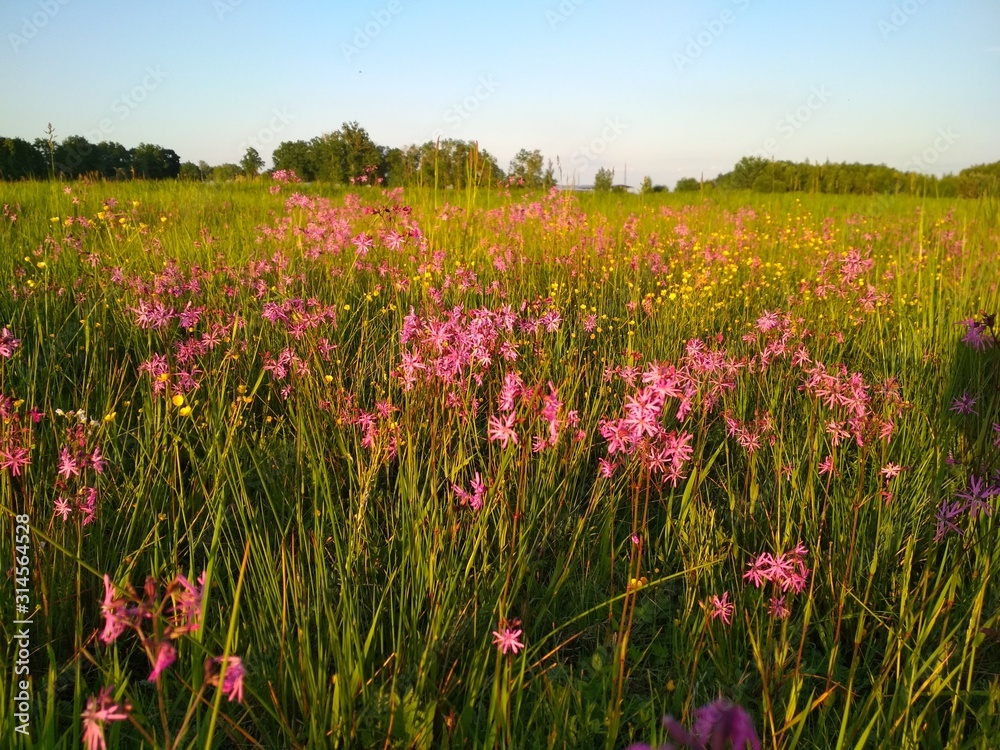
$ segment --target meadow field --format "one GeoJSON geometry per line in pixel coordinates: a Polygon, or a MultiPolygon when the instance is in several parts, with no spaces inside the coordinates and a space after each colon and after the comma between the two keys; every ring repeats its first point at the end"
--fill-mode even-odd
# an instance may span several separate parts
{"type": "Polygon", "coordinates": [[[23,182],[0,187],[0,551],[3,555],[0,744],[11,747],[625,748],[633,744],[787,748],[990,748],[1000,741],[1000,349],[994,315],[1000,306],[1000,201],[723,192],[648,195],[379,189],[338,190],[278,176],[250,183],[23,182]]]}

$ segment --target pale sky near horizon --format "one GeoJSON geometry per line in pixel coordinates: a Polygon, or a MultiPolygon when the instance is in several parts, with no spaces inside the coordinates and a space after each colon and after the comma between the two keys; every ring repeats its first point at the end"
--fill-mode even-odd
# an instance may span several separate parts
{"type": "Polygon", "coordinates": [[[871,162],[938,175],[1000,158],[1000,3],[993,0],[854,0],[783,3],[760,0],[694,0],[687,2],[572,0],[485,2],[390,0],[347,2],[252,0],[4,0],[0,5],[0,135],[35,140],[51,121],[59,138],[75,134],[132,147],[147,141],[175,150],[184,161],[238,162],[249,143],[267,160],[280,141],[309,139],[356,119],[380,145],[401,146],[440,137],[476,140],[506,168],[519,148],[537,149],[562,167],[563,182],[589,183],[600,166],[635,185],[644,174],[672,187],[680,176],[713,177],[747,154],[794,160],[871,162]]]}

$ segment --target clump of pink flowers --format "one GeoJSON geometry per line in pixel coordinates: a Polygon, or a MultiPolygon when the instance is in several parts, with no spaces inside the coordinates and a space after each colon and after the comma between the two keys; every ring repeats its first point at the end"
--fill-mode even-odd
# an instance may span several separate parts
{"type": "Polygon", "coordinates": [[[295,183],[299,183],[302,181],[293,170],[279,169],[271,172],[271,177],[275,182],[283,184],[295,183]]]}
{"type": "Polygon", "coordinates": [[[828,368],[821,362],[815,362],[804,368],[806,379],[800,389],[814,398],[831,412],[835,418],[826,420],[826,430],[831,438],[831,444],[838,445],[842,440],[852,439],[859,448],[878,440],[888,442],[894,433],[896,416],[907,406],[901,396],[898,383],[892,377],[875,387],[868,384],[860,372],[850,372],[843,364],[828,368]]]}
{"type": "Polygon", "coordinates": [[[30,420],[24,420],[17,408],[17,401],[0,393],[0,471],[8,471],[12,477],[21,476],[25,468],[31,464],[30,450],[33,445],[33,424],[37,424],[42,418],[42,413],[32,409],[30,413],[30,420]]]}
{"type": "Polygon", "coordinates": [[[965,532],[956,524],[960,518],[967,515],[974,520],[981,513],[992,515],[991,499],[1000,495],[1000,472],[997,472],[992,483],[985,476],[971,475],[966,488],[956,494],[951,502],[945,497],[936,515],[936,528],[934,541],[940,541],[953,532],[961,536],[965,532]]]}
{"type": "MultiPolygon", "coordinates": [[[[599,425],[600,434],[607,440],[607,452],[609,459],[601,465],[601,476],[610,476],[614,469],[610,459],[617,454],[636,456],[652,475],[660,475],[674,486],[684,477],[684,468],[693,453],[692,436],[689,432],[666,430],[661,421],[665,415],[668,399],[675,398],[681,400],[675,417],[682,421],[690,409],[692,400],[698,389],[697,377],[684,365],[680,368],[670,365],[654,363],[640,376],[644,385],[625,399],[623,417],[604,420],[599,425]]],[[[637,376],[627,368],[619,373],[628,382],[637,376]]],[[[693,365],[690,370],[696,370],[698,365],[693,365]]]]}
{"type": "Polygon", "coordinates": [[[996,316],[992,314],[980,313],[980,321],[972,317],[957,324],[966,326],[966,332],[962,340],[970,349],[981,351],[994,346],[997,342],[996,333],[994,329],[996,316]]]}
{"type": "Polygon", "coordinates": [[[471,483],[471,491],[467,491],[459,485],[454,483],[452,485],[452,489],[461,506],[468,505],[472,510],[477,511],[482,508],[486,491],[486,485],[482,480],[480,472],[476,471],[471,483]]]}
{"type": "Polygon", "coordinates": [[[786,602],[787,592],[801,593],[805,590],[810,572],[804,561],[808,551],[800,542],[792,551],[775,555],[766,552],[761,554],[749,564],[749,569],[742,578],[749,581],[757,588],[761,588],[767,583],[771,583],[777,591],[769,602],[769,612],[775,619],[784,619],[791,613],[786,602]]]}
{"type": "Polygon", "coordinates": [[[101,607],[105,622],[99,638],[104,644],[110,644],[128,629],[135,630],[155,667],[151,681],[163,671],[162,660],[169,658],[170,651],[164,651],[162,644],[199,629],[202,621],[202,606],[205,578],[204,571],[194,584],[184,576],[179,574],[166,584],[162,593],[157,579],[148,577],[141,593],[136,591],[129,585],[123,595],[119,595],[109,576],[104,576],[105,595],[101,607]],[[147,622],[161,623],[162,640],[157,640],[145,633],[147,622]]]}
{"type": "Polygon", "coordinates": [[[12,358],[15,351],[20,345],[20,340],[14,337],[12,332],[5,327],[0,330],[0,358],[8,359],[12,358]]]}
{"type": "Polygon", "coordinates": [[[691,730],[685,729],[682,724],[671,716],[664,716],[662,723],[671,741],[655,748],[647,744],[639,743],[631,745],[628,750],[673,750],[677,748],[686,748],[690,750],[703,750],[707,748],[714,750],[730,747],[734,750],[745,750],[748,746],[754,750],[761,750],[762,744],[749,714],[741,707],[721,698],[694,710],[694,725],[691,730]]]}
{"type": "MultiPolygon", "coordinates": [[[[129,629],[135,632],[150,662],[151,670],[146,680],[160,685],[160,679],[177,658],[177,649],[173,644],[177,639],[200,629],[202,625],[206,576],[204,571],[194,583],[180,573],[162,587],[157,579],[151,576],[147,578],[141,591],[136,591],[129,583],[122,590],[115,586],[110,576],[104,575],[104,596],[100,608],[105,623],[97,638],[105,645],[111,645],[129,629]]],[[[105,686],[96,697],[91,697],[83,714],[85,744],[88,750],[105,749],[104,727],[108,722],[129,719],[129,704],[111,701],[112,688],[105,686]]],[[[230,701],[243,702],[245,669],[240,656],[229,655],[207,659],[205,665],[205,680],[202,689],[216,687],[222,690],[230,701]]],[[[137,724],[137,729],[151,742],[149,735],[137,724]]]]}
{"type": "Polygon", "coordinates": [[[404,319],[400,334],[401,362],[395,372],[405,392],[411,390],[419,383],[428,383],[435,388],[448,388],[471,376],[478,386],[482,384],[484,375],[497,360],[514,361],[518,356],[516,347],[510,339],[516,327],[522,327],[525,322],[509,305],[495,311],[484,307],[467,311],[461,306],[456,306],[443,315],[422,317],[412,309],[404,319]]]}
{"type": "Polygon", "coordinates": [[[95,438],[95,430],[101,423],[90,419],[83,410],[66,413],[57,408],[55,415],[72,419],[72,423],[65,429],[64,442],[60,450],[54,487],[56,494],[54,505],[54,516],[59,516],[65,523],[74,513],[79,516],[83,526],[89,525],[94,521],[97,510],[98,491],[96,487],[97,477],[104,474],[107,464],[99,443],[95,438]]]}
{"type": "MultiPolygon", "coordinates": [[[[104,627],[99,637],[103,643],[110,644],[129,628],[136,632],[149,658],[153,669],[147,680],[155,682],[176,658],[176,651],[169,642],[199,629],[202,625],[205,572],[193,583],[179,573],[166,585],[161,593],[158,580],[148,576],[141,594],[128,585],[124,595],[119,595],[109,576],[104,576],[105,593],[101,608],[105,620],[104,627]],[[154,629],[160,634],[159,638],[145,632],[146,623],[158,623],[154,629]]],[[[242,695],[242,682],[238,688],[225,688],[231,696],[242,695]]],[[[233,679],[242,678],[242,666],[234,671],[233,679]]]]}

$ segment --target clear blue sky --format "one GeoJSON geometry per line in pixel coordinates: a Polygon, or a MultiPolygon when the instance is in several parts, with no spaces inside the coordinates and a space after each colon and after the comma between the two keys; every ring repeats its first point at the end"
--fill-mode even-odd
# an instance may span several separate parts
{"type": "Polygon", "coordinates": [[[615,168],[618,182],[627,163],[629,184],[646,174],[671,188],[680,176],[715,176],[752,152],[779,159],[875,162],[937,174],[1000,159],[1000,4],[994,0],[841,0],[786,2],[758,0],[653,1],[563,0],[484,2],[384,0],[349,2],[310,0],[2,0],[0,10],[0,134],[34,140],[51,121],[60,137],[78,134],[127,146],[149,141],[175,150],[184,161],[237,162],[250,142],[266,160],[281,140],[308,139],[356,119],[380,145],[422,143],[438,135],[478,141],[506,167],[519,148],[537,149],[562,164],[564,181],[590,182],[599,167],[615,168]]]}

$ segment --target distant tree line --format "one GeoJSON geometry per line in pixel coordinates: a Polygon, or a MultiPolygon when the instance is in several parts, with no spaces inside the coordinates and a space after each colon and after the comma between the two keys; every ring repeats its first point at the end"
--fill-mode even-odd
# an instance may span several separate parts
{"type": "Polygon", "coordinates": [[[675,187],[678,192],[712,189],[750,190],[763,193],[806,192],[841,194],[890,194],[935,195],[943,197],[977,197],[989,195],[1000,195],[1000,162],[966,168],[957,175],[949,174],[940,177],[913,172],[905,172],[883,165],[851,163],[821,163],[777,161],[752,156],[741,159],[731,171],[705,182],[690,178],[682,178],[675,187]]]}
{"type": "MultiPolygon", "coordinates": [[[[558,184],[551,161],[546,162],[539,150],[520,149],[505,172],[494,157],[474,141],[446,139],[401,148],[378,145],[358,122],[345,122],[340,129],[305,141],[282,141],[272,154],[274,169],[293,170],[301,179],[345,185],[426,186],[461,189],[471,185],[497,184],[543,190],[558,184]]],[[[732,170],[708,181],[687,177],[678,180],[676,192],[716,189],[750,190],[763,193],[810,192],[842,194],[921,194],[948,197],[975,197],[1000,194],[1000,162],[974,166],[940,177],[898,170],[884,165],[777,161],[751,156],[742,158],[732,170]]],[[[45,136],[31,143],[21,138],[0,137],[0,180],[94,177],[109,179],[171,179],[224,181],[258,175],[265,163],[255,148],[248,148],[239,164],[229,163],[211,166],[205,162],[183,162],[174,150],[146,142],[130,149],[110,140],[92,144],[83,136],[70,136],[58,142],[50,124],[45,136]]],[[[594,191],[627,191],[627,186],[614,184],[614,169],[600,168],[595,176],[594,191]]],[[[642,194],[668,190],[645,176],[641,189],[642,194]]]]}
{"type": "MultiPolygon", "coordinates": [[[[419,184],[462,189],[471,182],[495,184],[507,180],[512,184],[530,188],[548,187],[555,184],[551,162],[546,170],[540,151],[521,150],[511,162],[509,176],[491,154],[476,143],[450,139],[398,148],[377,145],[365,129],[356,122],[349,122],[336,131],[305,141],[283,141],[273,153],[274,169],[294,170],[305,181],[320,181],[343,185],[372,184],[395,186],[419,184]]],[[[144,143],[132,149],[111,141],[94,144],[80,135],[57,141],[50,127],[47,138],[38,138],[32,143],[20,138],[0,137],[0,179],[7,180],[55,178],[70,179],[86,176],[110,179],[144,178],[225,181],[259,174],[265,163],[255,148],[249,147],[240,162],[212,166],[204,162],[182,162],[174,150],[144,143]]]]}
{"type": "Polygon", "coordinates": [[[275,169],[291,170],[307,181],[317,180],[342,184],[374,183],[395,186],[419,185],[463,189],[472,184],[480,185],[506,183],[511,186],[546,189],[557,184],[552,163],[547,163],[539,150],[521,149],[511,161],[506,173],[499,165],[495,157],[475,142],[455,139],[443,139],[402,147],[386,147],[375,144],[365,129],[356,122],[346,123],[337,131],[316,137],[309,141],[288,141],[280,143],[272,155],[275,169]]]}
{"type": "MultiPolygon", "coordinates": [[[[433,186],[436,180],[440,187],[464,188],[470,183],[498,182],[505,179],[504,172],[490,153],[473,142],[450,139],[397,148],[377,145],[357,122],[344,123],[339,130],[305,141],[288,141],[280,143],[272,155],[275,169],[291,170],[304,180],[347,184],[370,183],[396,186],[420,184],[433,186]]],[[[537,150],[538,166],[522,155],[529,153],[522,151],[511,164],[512,172],[526,177],[529,186],[542,186],[541,155],[537,150]]]]}
{"type": "Polygon", "coordinates": [[[153,144],[142,143],[131,150],[116,142],[106,141],[94,144],[81,136],[70,136],[58,143],[50,132],[50,139],[38,138],[32,143],[20,138],[0,137],[0,178],[7,180],[58,178],[71,179],[87,175],[104,177],[108,179],[125,178],[165,179],[179,177],[181,162],[179,156],[172,150],[153,144]]]}

